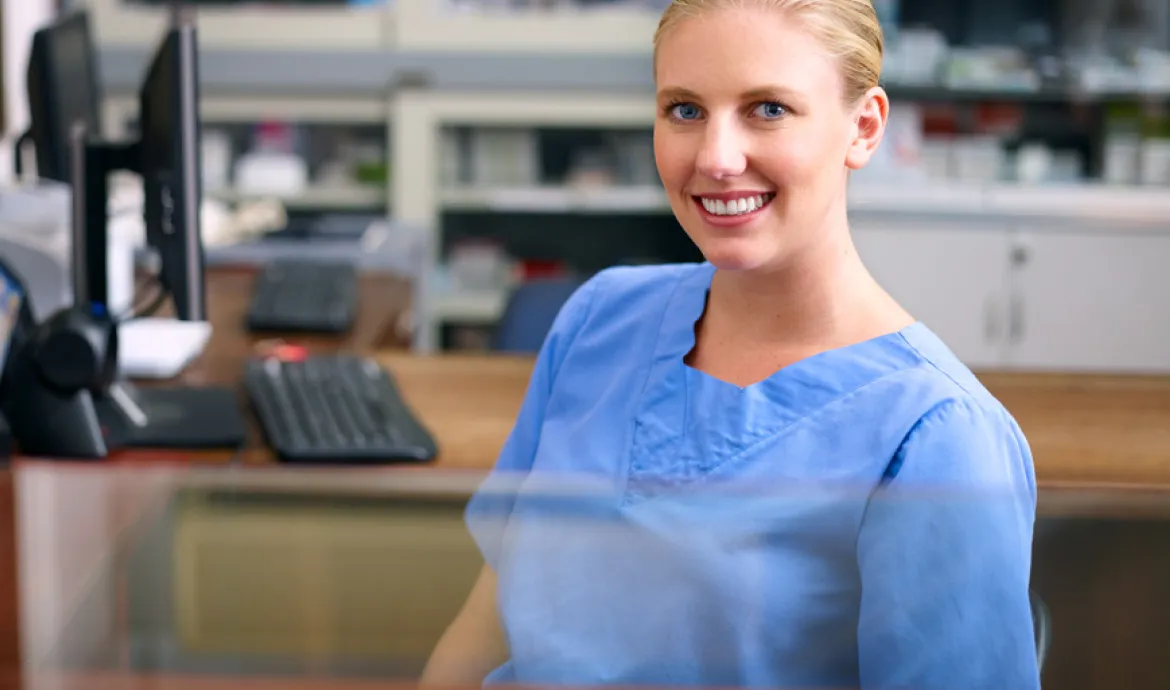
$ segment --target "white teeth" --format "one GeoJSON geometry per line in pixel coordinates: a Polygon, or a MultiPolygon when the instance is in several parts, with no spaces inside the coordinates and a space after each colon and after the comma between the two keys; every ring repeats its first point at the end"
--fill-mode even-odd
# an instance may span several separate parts
{"type": "Polygon", "coordinates": [[[700,197],[700,201],[707,212],[716,215],[734,216],[751,212],[763,207],[774,198],[775,194],[764,194],[727,201],[700,197]]]}

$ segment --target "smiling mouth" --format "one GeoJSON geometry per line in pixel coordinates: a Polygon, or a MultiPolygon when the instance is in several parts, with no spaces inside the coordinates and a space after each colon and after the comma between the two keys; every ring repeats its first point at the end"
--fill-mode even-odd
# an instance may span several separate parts
{"type": "Polygon", "coordinates": [[[693,197],[706,212],[712,215],[730,217],[746,215],[762,209],[769,205],[775,197],[775,193],[767,193],[730,200],[715,199],[699,196],[693,197]]]}

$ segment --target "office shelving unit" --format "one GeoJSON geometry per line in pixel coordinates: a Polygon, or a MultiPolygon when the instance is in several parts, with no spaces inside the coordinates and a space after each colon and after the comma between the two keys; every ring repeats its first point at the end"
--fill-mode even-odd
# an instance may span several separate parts
{"type": "Polygon", "coordinates": [[[478,9],[456,10],[452,3],[441,0],[399,0],[395,14],[395,45],[405,51],[445,51],[469,53],[488,53],[505,51],[565,54],[641,54],[650,45],[659,15],[643,4],[628,2],[551,10],[534,10],[525,12],[478,9]]]}
{"type": "MultiPolygon", "coordinates": [[[[377,206],[403,224],[424,227],[433,236],[414,316],[419,349],[437,349],[442,324],[452,322],[491,324],[502,310],[505,292],[447,293],[436,271],[442,264],[445,214],[669,215],[667,200],[656,186],[586,188],[538,183],[520,187],[446,183],[441,173],[444,133],[453,128],[570,128],[604,130],[649,129],[655,117],[649,47],[658,12],[630,3],[581,10],[499,13],[475,10],[457,11],[436,0],[399,0],[372,7],[219,9],[200,10],[204,115],[207,122],[273,119],[345,125],[385,125],[390,177],[383,192],[367,189],[311,190],[288,204],[346,208],[377,206]]],[[[1042,227],[1072,228],[1079,232],[1108,232],[1116,226],[1142,233],[1170,232],[1170,196],[1163,187],[1113,187],[1097,184],[1069,187],[936,183],[855,186],[850,201],[859,223],[885,227],[909,218],[940,231],[971,224],[1032,230],[1042,227]]],[[[108,112],[130,113],[143,60],[164,19],[162,10],[133,8],[117,0],[90,0],[101,46],[108,112]]],[[[984,99],[1056,102],[1095,96],[1075,93],[963,90],[924,86],[892,88],[894,99],[974,101],[984,99]]],[[[1165,99],[1161,94],[1124,94],[1124,98],[1165,99]]]]}
{"type": "MultiPolygon", "coordinates": [[[[202,98],[202,116],[205,129],[230,128],[253,122],[271,120],[295,123],[312,127],[348,129],[355,128],[388,127],[388,102],[383,98],[353,96],[347,97],[292,96],[285,94],[240,95],[214,92],[202,98]]],[[[282,196],[281,200],[290,211],[308,210],[389,213],[387,186],[353,183],[324,185],[312,185],[293,195],[282,196]]],[[[126,125],[136,119],[138,108],[137,98],[123,94],[116,94],[107,98],[102,112],[107,136],[118,137],[125,133],[126,125]]],[[[211,197],[230,203],[243,201],[254,195],[230,188],[206,190],[211,197]]]]}
{"type": "MultiPolygon", "coordinates": [[[[389,5],[357,6],[306,6],[284,9],[272,3],[257,3],[254,7],[207,6],[198,8],[198,18],[203,45],[215,49],[286,49],[298,51],[313,50],[378,50],[384,47],[387,37],[395,35],[394,14],[389,5]]],[[[114,0],[84,0],[98,23],[99,42],[108,45],[147,46],[166,26],[168,10],[165,6],[114,0]]]]}

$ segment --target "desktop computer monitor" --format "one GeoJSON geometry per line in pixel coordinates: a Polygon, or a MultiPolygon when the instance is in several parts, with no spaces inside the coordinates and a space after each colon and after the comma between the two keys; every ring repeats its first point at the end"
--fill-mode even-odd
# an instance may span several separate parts
{"type": "Polygon", "coordinates": [[[69,144],[70,131],[78,121],[90,132],[101,133],[101,96],[93,41],[88,14],[77,11],[34,33],[26,74],[26,86],[31,118],[30,128],[21,138],[15,158],[17,176],[23,175],[20,148],[31,142],[35,148],[37,171],[40,178],[66,183],[70,182],[71,156],[69,144]]]}
{"type": "MultiPolygon", "coordinates": [[[[11,367],[8,407],[17,440],[29,453],[56,457],[102,457],[114,446],[238,448],[246,436],[234,388],[205,386],[134,387],[120,377],[117,365],[118,337],[123,316],[110,313],[107,296],[108,213],[109,177],[117,171],[131,171],[143,178],[146,241],[162,258],[157,278],[160,294],[171,296],[179,320],[207,321],[199,211],[201,202],[199,108],[196,29],[190,17],[179,8],[148,65],[140,91],[140,129],[138,137],[124,141],[103,140],[84,118],[65,119],[67,126],[49,128],[62,101],[51,90],[36,89],[32,111],[49,144],[46,150],[63,147],[70,151],[68,176],[73,198],[72,256],[74,304],[36,325],[34,334],[11,367]]],[[[73,51],[67,59],[49,60],[41,83],[63,84],[95,61],[92,51],[73,51]]],[[[82,21],[72,14],[41,30],[43,44],[63,43],[82,21]]]]}
{"type": "Polygon", "coordinates": [[[200,221],[201,183],[199,100],[196,31],[192,23],[180,20],[165,35],[150,64],[140,92],[140,112],[139,169],[144,185],[144,213],[147,241],[160,255],[162,269],[160,281],[172,299],[177,316],[184,320],[206,320],[204,266],[200,221]]]}
{"type": "Polygon", "coordinates": [[[184,13],[177,11],[147,67],[140,90],[139,137],[121,142],[101,140],[98,124],[96,57],[87,14],[83,9],[63,17],[38,31],[30,59],[30,136],[51,177],[71,183],[74,198],[73,237],[73,285],[76,305],[99,312],[107,307],[107,241],[109,174],[123,170],[140,174],[144,188],[144,216],[147,243],[160,257],[158,284],[172,299],[176,317],[182,320],[206,321],[204,262],[200,225],[201,179],[197,37],[194,22],[184,13]]]}
{"type": "MultiPolygon", "coordinates": [[[[74,305],[42,322],[11,368],[16,377],[10,389],[10,417],[19,442],[35,454],[72,457],[103,457],[111,446],[237,448],[245,437],[243,419],[236,406],[237,394],[233,388],[172,386],[136,388],[118,377],[116,358],[121,315],[110,314],[107,297],[107,265],[109,176],[121,170],[139,174],[143,181],[146,240],[161,258],[157,284],[173,300],[175,315],[182,320],[206,320],[203,253],[200,238],[200,164],[199,99],[196,28],[187,14],[178,9],[146,68],[139,96],[141,110],[138,137],[123,141],[104,140],[85,118],[67,118],[54,128],[62,101],[55,89],[33,88],[35,129],[45,133],[46,150],[64,148],[70,152],[68,169],[73,199],[73,274],[74,305]],[[87,344],[92,370],[63,363],[62,353],[73,357],[75,353],[56,344],[87,344]]],[[[75,50],[64,58],[45,61],[41,84],[64,84],[96,61],[91,51],[75,50]]],[[[89,23],[74,13],[40,30],[42,46],[68,42],[71,30],[89,23]]],[[[75,47],[89,42],[74,39],[75,47]]]]}

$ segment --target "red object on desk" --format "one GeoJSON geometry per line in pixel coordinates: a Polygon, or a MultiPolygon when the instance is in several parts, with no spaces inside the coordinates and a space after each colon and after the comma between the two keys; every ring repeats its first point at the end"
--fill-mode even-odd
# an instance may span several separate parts
{"type": "Polygon", "coordinates": [[[565,276],[569,271],[564,262],[558,261],[524,260],[518,262],[516,270],[518,279],[524,281],[565,276]]]}
{"type": "Polygon", "coordinates": [[[261,357],[278,359],[282,361],[291,362],[297,362],[305,360],[310,354],[308,348],[301,345],[291,344],[281,340],[260,341],[256,346],[257,354],[261,357]]]}

